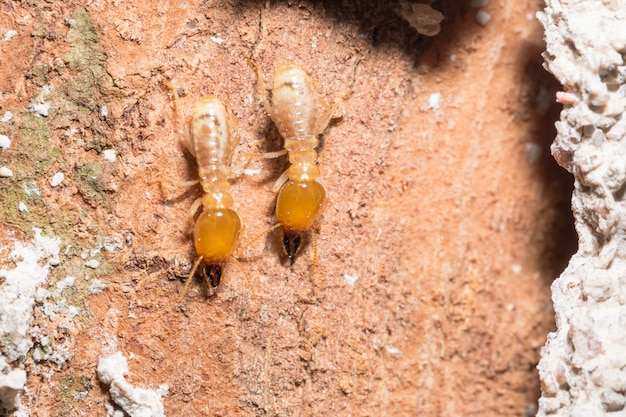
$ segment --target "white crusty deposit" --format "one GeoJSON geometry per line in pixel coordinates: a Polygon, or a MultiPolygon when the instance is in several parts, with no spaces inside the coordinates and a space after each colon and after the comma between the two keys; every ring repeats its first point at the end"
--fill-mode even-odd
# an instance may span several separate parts
{"type": "Polygon", "coordinates": [[[161,398],[167,393],[168,389],[167,385],[161,385],[157,391],[133,387],[125,378],[129,371],[127,361],[120,351],[100,360],[97,368],[97,372],[100,382],[106,385],[110,386],[109,390],[112,400],[128,414],[132,417],[165,417],[163,405],[161,398]]]}
{"type": "Polygon", "coordinates": [[[34,228],[35,236],[33,242],[24,242],[14,239],[12,250],[8,256],[9,260],[13,262],[14,266],[6,269],[0,269],[0,301],[0,347],[2,351],[0,355],[0,410],[4,409],[11,410],[21,406],[18,395],[25,389],[26,379],[26,373],[22,368],[22,364],[34,344],[30,326],[35,303],[37,289],[45,283],[51,266],[59,265],[60,238],[43,236],[40,229],[34,228]]]}
{"type": "Polygon", "coordinates": [[[626,109],[626,0],[546,0],[547,8],[537,16],[545,28],[546,43],[545,66],[561,82],[568,98],[557,126],[557,136],[551,150],[558,163],[574,175],[575,181],[572,204],[580,246],[565,271],[552,285],[552,296],[556,315],[557,331],[549,336],[538,367],[542,384],[542,395],[537,416],[586,416],[624,415],[626,400],[626,189],[626,109]]]}

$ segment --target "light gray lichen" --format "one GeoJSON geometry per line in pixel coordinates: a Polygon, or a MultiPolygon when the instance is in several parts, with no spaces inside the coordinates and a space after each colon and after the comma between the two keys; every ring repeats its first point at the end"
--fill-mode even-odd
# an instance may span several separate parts
{"type": "Polygon", "coordinates": [[[544,55],[546,68],[561,82],[566,91],[581,99],[567,102],[557,125],[557,137],[550,150],[558,163],[574,175],[575,181],[572,204],[580,246],[565,271],[552,285],[552,297],[556,315],[557,331],[549,335],[538,367],[542,384],[542,395],[537,416],[590,417],[612,415],[624,415],[626,402],[626,245],[626,119],[622,116],[626,111],[626,29],[626,0],[547,0],[545,10],[536,15],[544,27],[547,50],[544,55]]]}

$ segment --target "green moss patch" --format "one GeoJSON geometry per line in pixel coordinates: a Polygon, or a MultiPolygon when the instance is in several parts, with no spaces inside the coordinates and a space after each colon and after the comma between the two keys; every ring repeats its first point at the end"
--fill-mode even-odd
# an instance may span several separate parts
{"type": "Polygon", "coordinates": [[[78,181],[78,188],[85,201],[93,207],[103,206],[110,209],[110,203],[104,189],[103,174],[104,168],[104,164],[99,162],[92,163],[76,164],[76,170],[78,181]]]}

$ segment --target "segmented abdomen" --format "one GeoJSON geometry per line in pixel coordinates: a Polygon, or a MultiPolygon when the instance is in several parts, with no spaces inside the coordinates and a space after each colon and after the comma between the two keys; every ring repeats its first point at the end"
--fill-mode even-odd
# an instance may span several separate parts
{"type": "Polygon", "coordinates": [[[319,111],[319,105],[316,92],[310,79],[304,70],[295,63],[283,63],[276,69],[272,94],[272,118],[283,138],[288,139],[305,137],[317,134],[316,129],[319,111]]]}
{"type": "Polygon", "coordinates": [[[230,175],[230,167],[234,150],[238,143],[238,138],[236,132],[236,122],[231,112],[220,100],[213,96],[203,96],[196,104],[191,130],[193,146],[198,167],[201,185],[206,193],[216,191],[211,183],[222,182],[217,180],[227,179],[230,175]]]}

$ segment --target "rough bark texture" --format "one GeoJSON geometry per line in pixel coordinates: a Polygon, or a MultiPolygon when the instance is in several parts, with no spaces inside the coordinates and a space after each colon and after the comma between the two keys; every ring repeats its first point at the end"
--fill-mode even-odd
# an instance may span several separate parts
{"type": "Polygon", "coordinates": [[[626,51],[626,1],[549,1],[540,19],[545,28],[547,47],[545,67],[565,86],[567,94],[562,96],[567,104],[557,125],[558,136],[551,150],[559,164],[574,174],[575,184],[572,203],[579,240],[579,248],[564,272],[552,285],[553,299],[557,322],[557,331],[551,334],[544,349],[539,367],[542,383],[542,396],[538,415],[587,416],[623,415],[626,402],[626,368],[625,298],[624,270],[626,255],[624,242],[625,208],[623,202],[626,180],[626,161],[624,147],[626,132],[626,120],[623,116],[626,109],[626,67],[623,62],[626,51]]]}
{"type": "MultiPolygon", "coordinates": [[[[540,388],[535,367],[541,346],[554,326],[548,287],[564,267],[576,244],[569,209],[571,182],[547,152],[558,110],[554,103],[555,84],[540,66],[542,29],[532,17],[540,6],[538,1],[491,2],[484,10],[492,16],[484,28],[475,21],[476,10],[463,2],[444,1],[431,4],[445,16],[440,35],[424,39],[402,18],[397,4],[385,1],[269,2],[121,2],[94,0],[83,6],[61,2],[4,2],[0,28],[18,31],[15,37],[0,42],[0,116],[10,110],[14,117],[0,126],[12,145],[0,153],[0,165],[12,169],[14,177],[0,179],[2,273],[24,266],[15,248],[21,242],[33,242],[47,290],[33,295],[31,328],[19,337],[27,351],[14,349],[12,333],[3,328],[2,351],[10,363],[5,371],[26,369],[28,377],[16,415],[113,415],[113,388],[133,396],[132,386],[155,390],[164,383],[170,388],[162,399],[165,416],[189,416],[379,416],[518,416],[533,412],[540,388]],[[182,122],[176,117],[165,81],[170,80],[180,91],[180,110],[188,116],[197,97],[211,93],[229,102],[238,119],[242,141],[237,152],[275,151],[282,143],[255,93],[256,74],[247,61],[255,62],[268,85],[277,62],[294,61],[306,68],[327,101],[343,98],[335,119],[323,136],[319,164],[330,198],[316,234],[317,258],[312,270],[313,244],[308,238],[293,267],[283,256],[277,232],[250,244],[240,261],[252,284],[230,263],[220,288],[209,296],[199,279],[182,302],[178,296],[195,256],[187,213],[201,190],[147,185],[154,178],[195,179],[196,164],[180,145],[182,122]],[[95,370],[104,357],[120,359],[118,373],[99,368],[101,384],[95,370]],[[33,233],[33,225],[62,240],[56,248],[33,233]],[[49,183],[58,172],[65,174],[60,186],[49,183]],[[123,357],[128,360],[128,376],[122,381],[123,357]]],[[[243,246],[274,223],[272,183],[287,166],[285,158],[249,163],[259,174],[238,176],[232,190],[244,227],[243,246]]]]}

